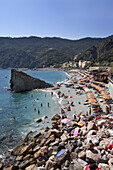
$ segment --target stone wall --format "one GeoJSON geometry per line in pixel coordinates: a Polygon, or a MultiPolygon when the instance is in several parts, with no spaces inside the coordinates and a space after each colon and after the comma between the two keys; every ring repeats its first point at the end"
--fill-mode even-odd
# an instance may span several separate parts
{"type": "Polygon", "coordinates": [[[11,72],[11,76],[10,85],[11,91],[18,92],[23,92],[28,91],[33,89],[37,89],[38,87],[38,89],[52,87],[52,85],[48,83],[46,83],[46,82],[39,79],[35,78],[32,77],[27,74],[20,71],[18,71],[14,69],[12,69],[11,72]]]}

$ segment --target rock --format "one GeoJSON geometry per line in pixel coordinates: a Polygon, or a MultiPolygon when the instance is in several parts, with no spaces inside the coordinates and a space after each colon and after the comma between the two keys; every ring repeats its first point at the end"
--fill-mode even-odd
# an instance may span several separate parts
{"type": "Polygon", "coordinates": [[[52,87],[52,85],[48,83],[46,83],[46,82],[36,78],[31,77],[31,76],[26,74],[26,73],[19,71],[14,70],[16,69],[11,69],[11,74],[10,87],[12,91],[17,92],[23,92],[28,91],[33,89],[42,88],[52,87]]]}
{"type": "Polygon", "coordinates": [[[73,144],[68,142],[65,146],[65,148],[69,150],[70,154],[71,153],[74,147],[75,146],[71,145],[73,144]]]}
{"type": "MultiPolygon", "coordinates": [[[[109,165],[108,165],[104,163],[100,163],[99,162],[98,167],[102,169],[100,170],[110,170],[110,169],[109,165]]],[[[112,170],[112,169],[111,168],[111,170],[112,170]]]]}
{"type": "Polygon", "coordinates": [[[58,129],[58,123],[54,121],[53,123],[52,121],[52,129],[58,129]]]}
{"type": "Polygon", "coordinates": [[[68,139],[67,135],[63,133],[63,135],[61,137],[62,142],[64,142],[68,140],[68,139]]]}
{"type": "Polygon", "coordinates": [[[102,124],[103,126],[106,122],[107,121],[103,119],[103,120],[98,121],[97,124],[98,126],[102,127],[102,124]]]}
{"type": "Polygon", "coordinates": [[[37,159],[36,162],[37,160],[36,166],[41,166],[45,164],[45,160],[44,159],[40,161],[40,160],[37,159]]]}
{"type": "Polygon", "coordinates": [[[104,155],[105,154],[105,150],[102,150],[101,153],[101,155],[104,155]]]}
{"type": "Polygon", "coordinates": [[[18,161],[22,161],[23,160],[23,156],[17,156],[16,160],[18,161]]]}
{"type": "Polygon", "coordinates": [[[39,151],[34,153],[34,158],[37,159],[39,157],[45,157],[44,153],[47,152],[48,152],[48,148],[49,147],[45,146],[41,148],[40,149],[39,151]]]}
{"type": "Polygon", "coordinates": [[[25,168],[25,170],[34,170],[35,166],[36,168],[35,164],[33,164],[25,168]]]}
{"type": "Polygon", "coordinates": [[[39,150],[40,148],[38,145],[33,148],[33,152],[35,152],[39,150]]]}
{"type": "Polygon", "coordinates": [[[15,156],[21,155],[21,152],[23,148],[24,148],[26,147],[22,144],[21,144],[17,146],[12,150],[11,154],[15,156]]]}
{"type": "Polygon", "coordinates": [[[4,164],[2,163],[0,163],[0,170],[2,170],[4,166],[4,164]]]}
{"type": "Polygon", "coordinates": [[[45,145],[49,145],[50,143],[55,141],[55,137],[54,134],[50,136],[46,142],[45,145]]]}
{"type": "Polygon", "coordinates": [[[59,138],[62,134],[63,132],[56,129],[53,129],[50,131],[52,135],[53,133],[57,139],[57,136],[59,138]]]}
{"type": "Polygon", "coordinates": [[[67,159],[65,162],[65,167],[69,167],[70,163],[67,159]]]}
{"type": "Polygon", "coordinates": [[[84,151],[82,151],[78,153],[78,158],[85,160],[86,154],[86,152],[84,151]]]}
{"type": "Polygon", "coordinates": [[[26,154],[29,150],[35,146],[35,144],[36,143],[32,142],[27,146],[26,145],[23,149],[22,147],[21,154],[22,155],[26,154]]]}
{"type": "Polygon", "coordinates": [[[112,158],[108,161],[110,168],[110,170],[112,170],[113,168],[113,158],[112,158]]]}
{"type": "Polygon", "coordinates": [[[8,167],[10,168],[5,168],[5,170],[18,170],[20,168],[17,166],[11,165],[13,166],[8,167]]]}
{"type": "Polygon", "coordinates": [[[37,119],[36,122],[38,123],[42,122],[42,119],[37,119]]]}
{"type": "Polygon", "coordinates": [[[81,140],[77,141],[77,146],[80,147],[82,146],[82,142],[80,141],[81,140]]]}
{"type": "Polygon", "coordinates": [[[76,170],[83,170],[83,167],[79,164],[77,160],[76,159],[72,161],[74,162],[73,166],[73,169],[76,170]]]}
{"type": "Polygon", "coordinates": [[[42,119],[43,120],[47,119],[48,117],[47,116],[43,116],[42,119]]]}
{"type": "Polygon", "coordinates": [[[107,155],[103,155],[101,159],[102,164],[103,163],[107,163],[109,159],[108,159],[107,155]]]}
{"type": "Polygon", "coordinates": [[[24,168],[23,169],[30,165],[30,164],[34,164],[32,163],[34,160],[35,159],[31,158],[30,159],[22,162],[19,166],[20,169],[24,168]]]}
{"type": "Polygon", "coordinates": [[[57,166],[61,166],[66,160],[69,160],[69,153],[65,152],[64,154],[57,158],[56,159],[56,163],[59,165],[57,166]]]}
{"type": "Polygon", "coordinates": [[[58,146],[59,142],[57,141],[53,142],[49,145],[53,147],[54,146],[58,146]]]}
{"type": "Polygon", "coordinates": [[[71,158],[71,160],[76,159],[78,156],[76,152],[71,152],[70,156],[71,158]]]}
{"type": "Polygon", "coordinates": [[[44,130],[45,132],[49,130],[50,129],[47,125],[45,128],[44,126],[44,130]]]}
{"type": "Polygon", "coordinates": [[[94,150],[90,151],[92,150],[87,150],[86,153],[86,162],[90,163],[88,164],[95,163],[100,157],[101,159],[101,155],[99,150],[95,149],[94,150]]]}
{"type": "Polygon", "coordinates": [[[53,116],[51,120],[58,120],[62,117],[58,114],[57,114],[53,116]]]}
{"type": "Polygon", "coordinates": [[[33,132],[31,131],[29,132],[28,132],[26,136],[22,139],[23,142],[27,142],[29,138],[29,135],[33,132]]]}
{"type": "Polygon", "coordinates": [[[96,135],[97,131],[95,130],[90,130],[87,135],[88,136],[92,135],[96,135]]]}
{"type": "Polygon", "coordinates": [[[41,144],[40,142],[40,147],[42,147],[45,143],[47,140],[48,139],[42,139],[41,144]]]}
{"type": "Polygon", "coordinates": [[[93,130],[97,130],[97,128],[94,122],[90,121],[89,123],[88,121],[87,129],[88,131],[93,130]]]}
{"type": "Polygon", "coordinates": [[[48,161],[47,161],[45,166],[45,170],[48,170],[52,168],[56,169],[57,167],[57,165],[56,160],[54,156],[51,156],[48,161]]]}
{"type": "Polygon", "coordinates": [[[38,133],[34,135],[34,138],[38,138],[41,134],[39,131],[38,133]]]}
{"type": "Polygon", "coordinates": [[[28,155],[27,155],[23,158],[24,162],[25,160],[29,160],[31,156],[29,153],[28,155]]]}

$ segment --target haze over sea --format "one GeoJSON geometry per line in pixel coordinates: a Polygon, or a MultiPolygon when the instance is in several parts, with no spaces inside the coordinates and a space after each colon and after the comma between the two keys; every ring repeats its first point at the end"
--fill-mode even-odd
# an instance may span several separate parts
{"type": "MultiPolygon", "coordinates": [[[[4,153],[4,151],[7,151],[13,147],[21,142],[21,138],[25,136],[29,131],[40,131],[42,130],[44,126],[50,126],[50,122],[52,115],[60,112],[58,97],[54,94],[52,97],[50,91],[46,90],[35,90],[23,93],[14,93],[8,90],[10,87],[11,70],[0,69],[0,74],[0,154],[4,153]],[[49,118],[39,125],[39,124],[34,121],[39,118],[41,118],[45,115],[49,116],[47,117],[49,118]],[[41,103],[43,103],[43,107],[41,107],[41,103]],[[40,114],[38,114],[38,110],[40,110],[40,114]],[[48,101],[50,105],[48,108],[48,101]],[[36,108],[36,111],[33,109],[36,108]],[[12,118],[15,117],[15,120],[12,118]],[[4,77],[7,76],[7,78],[4,77]]],[[[61,81],[66,80],[67,76],[64,72],[56,71],[23,71],[26,73],[32,76],[40,79],[52,84],[58,82],[56,81],[61,81]]]]}

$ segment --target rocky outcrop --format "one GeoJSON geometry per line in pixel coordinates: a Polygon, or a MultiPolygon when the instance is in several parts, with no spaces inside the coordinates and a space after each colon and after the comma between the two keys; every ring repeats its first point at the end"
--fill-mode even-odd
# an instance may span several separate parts
{"type": "Polygon", "coordinates": [[[10,87],[11,91],[18,92],[22,92],[29,91],[33,89],[37,89],[38,87],[38,89],[52,87],[52,85],[48,83],[46,83],[46,82],[36,78],[34,78],[29,75],[28,75],[25,73],[21,71],[18,71],[14,69],[11,70],[11,74],[10,87]]]}

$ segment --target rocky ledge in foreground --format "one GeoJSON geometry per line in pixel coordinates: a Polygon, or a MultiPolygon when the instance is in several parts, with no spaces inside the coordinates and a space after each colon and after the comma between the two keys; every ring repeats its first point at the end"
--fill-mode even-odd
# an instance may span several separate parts
{"type": "Polygon", "coordinates": [[[37,89],[38,87],[38,89],[52,87],[52,85],[48,83],[46,83],[46,82],[36,78],[34,78],[27,74],[21,71],[18,71],[14,69],[12,69],[11,72],[11,76],[10,85],[11,91],[18,92],[22,92],[29,91],[33,89],[37,89]]]}

